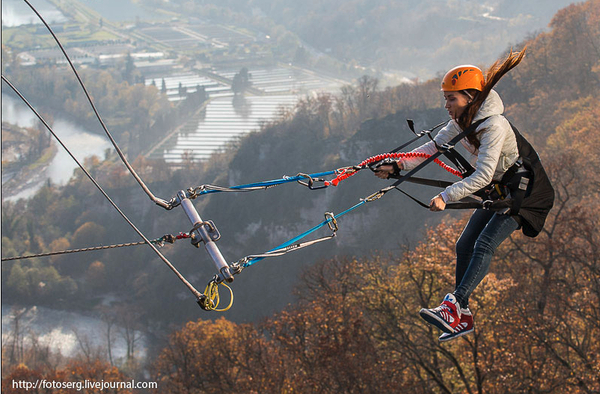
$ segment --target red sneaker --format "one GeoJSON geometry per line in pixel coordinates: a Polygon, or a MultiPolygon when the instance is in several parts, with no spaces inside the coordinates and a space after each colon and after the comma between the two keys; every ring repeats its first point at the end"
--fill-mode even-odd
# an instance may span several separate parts
{"type": "Polygon", "coordinates": [[[439,342],[444,342],[452,340],[459,337],[470,333],[474,331],[474,324],[473,317],[471,312],[468,308],[466,309],[461,309],[461,313],[460,322],[456,328],[454,333],[443,333],[439,338],[439,342]]]}
{"type": "Polygon", "coordinates": [[[453,334],[460,322],[461,316],[460,306],[454,295],[449,293],[446,296],[440,306],[434,309],[427,309],[425,308],[421,309],[419,313],[422,318],[429,323],[434,325],[446,333],[453,334]]]}

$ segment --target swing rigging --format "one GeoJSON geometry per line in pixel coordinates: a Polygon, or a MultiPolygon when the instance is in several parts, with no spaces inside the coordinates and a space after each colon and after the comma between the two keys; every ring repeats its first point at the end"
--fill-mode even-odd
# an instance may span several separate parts
{"type": "MultiPolygon", "coordinates": [[[[6,261],[46,256],[67,253],[72,253],[128,246],[147,244],[176,275],[196,298],[197,302],[204,310],[227,311],[233,304],[233,290],[224,282],[232,282],[235,276],[244,269],[268,257],[275,257],[331,239],[336,236],[338,229],[337,220],[342,216],[370,202],[376,201],[391,190],[396,189],[423,206],[427,206],[400,189],[399,185],[406,181],[432,186],[445,187],[453,182],[418,178],[414,174],[433,161],[454,176],[466,177],[472,169],[466,160],[454,150],[454,145],[461,139],[475,130],[479,122],[475,123],[444,146],[438,148],[438,152],[432,155],[398,152],[403,148],[425,136],[433,140],[430,134],[447,122],[443,122],[429,129],[416,133],[413,120],[408,120],[408,126],[416,136],[388,153],[372,156],[356,165],[329,171],[308,174],[299,172],[296,176],[287,176],[277,179],[228,187],[209,185],[202,185],[179,191],[176,196],[168,200],[156,197],[145,184],[129,163],[104,123],[78,73],[59,40],[50,27],[28,0],[24,0],[46,27],[63,53],[85,94],[98,120],[122,161],[142,189],[155,204],[167,210],[181,206],[192,225],[191,231],[174,236],[169,234],[150,241],[119,208],[85,168],[73,155],[43,118],[9,80],[2,74],[2,79],[27,105],[109,202],[140,237],[143,241],[138,242],[15,257],[1,259],[6,261]],[[191,200],[203,195],[224,192],[249,192],[269,189],[287,183],[296,182],[312,190],[316,190],[338,185],[342,181],[354,175],[361,170],[368,168],[374,171],[383,164],[396,164],[395,158],[421,157],[425,161],[407,173],[401,176],[398,167],[392,177],[397,178],[394,183],[362,199],[356,204],[337,214],[327,212],[323,221],[310,229],[263,253],[248,255],[232,263],[227,263],[216,244],[220,237],[216,225],[210,220],[206,221],[201,218],[191,200]],[[177,239],[189,238],[194,246],[204,243],[205,248],[217,268],[217,273],[208,283],[203,293],[198,291],[156,247],[163,246],[165,242],[172,243],[177,239]],[[219,285],[225,286],[230,292],[230,302],[227,307],[219,309],[219,285]],[[331,231],[330,235],[307,241],[301,240],[325,226],[331,231]],[[442,154],[446,156],[457,166],[458,170],[437,159],[442,154]],[[333,175],[333,179],[324,179],[333,175]]],[[[448,208],[460,208],[459,206],[466,208],[485,206],[486,202],[472,199],[466,203],[448,204],[448,208]]]]}

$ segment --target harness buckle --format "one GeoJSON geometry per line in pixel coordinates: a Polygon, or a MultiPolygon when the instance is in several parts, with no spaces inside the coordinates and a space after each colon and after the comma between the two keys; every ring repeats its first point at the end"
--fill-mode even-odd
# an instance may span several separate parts
{"type": "Polygon", "coordinates": [[[516,168],[521,168],[523,165],[523,159],[520,157],[519,156],[517,160],[513,165],[518,167],[516,168]]]}
{"type": "Polygon", "coordinates": [[[455,145],[449,144],[451,143],[447,143],[440,145],[439,146],[436,142],[436,146],[440,152],[447,152],[453,149],[455,145]]]}
{"type": "Polygon", "coordinates": [[[493,200],[486,200],[482,202],[482,206],[484,210],[490,210],[493,203],[493,200]]]}
{"type": "Polygon", "coordinates": [[[519,190],[523,190],[523,191],[527,190],[529,183],[530,179],[527,177],[521,177],[518,187],[519,190]]]}

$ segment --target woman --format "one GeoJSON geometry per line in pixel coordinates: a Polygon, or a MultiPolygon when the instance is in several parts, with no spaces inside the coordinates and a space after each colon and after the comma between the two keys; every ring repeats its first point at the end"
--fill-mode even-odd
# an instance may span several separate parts
{"type": "MultiPolygon", "coordinates": [[[[500,182],[505,174],[513,175],[516,168],[520,166],[520,150],[525,143],[529,149],[527,155],[538,162],[544,180],[536,183],[543,186],[544,206],[536,219],[530,219],[526,214],[514,215],[507,209],[503,212],[476,208],[456,244],[456,286],[453,293],[447,294],[440,306],[433,309],[421,309],[420,314],[423,319],[445,332],[439,337],[440,341],[447,341],[474,331],[473,319],[469,306],[469,297],[488,272],[492,257],[497,247],[514,231],[522,225],[531,230],[532,223],[536,230],[524,231],[526,235],[535,236],[539,232],[553,201],[553,191],[533,149],[502,115],[504,107],[499,95],[492,89],[502,76],[519,64],[525,54],[524,50],[519,53],[512,53],[502,62],[497,62],[489,69],[485,79],[480,68],[469,65],[455,67],[444,76],[441,85],[445,101],[445,106],[451,118],[450,122],[438,133],[434,140],[419,147],[413,151],[434,154],[440,147],[478,121],[483,120],[474,131],[460,141],[472,156],[470,161],[474,166],[474,172],[448,187],[430,201],[430,211],[443,211],[448,202],[456,202],[496,182],[500,182]]],[[[387,178],[397,170],[411,170],[425,159],[416,158],[398,160],[396,169],[388,164],[380,166],[375,174],[381,178],[387,178]]]]}

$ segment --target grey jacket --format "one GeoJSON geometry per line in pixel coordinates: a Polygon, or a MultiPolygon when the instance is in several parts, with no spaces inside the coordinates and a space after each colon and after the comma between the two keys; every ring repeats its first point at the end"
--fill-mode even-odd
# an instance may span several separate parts
{"type": "MultiPolygon", "coordinates": [[[[464,138],[460,141],[469,153],[467,158],[476,171],[472,174],[448,187],[443,192],[446,202],[456,202],[488,185],[494,180],[499,181],[504,173],[516,162],[519,156],[517,142],[509,122],[502,116],[504,106],[498,93],[492,90],[484,102],[472,122],[483,118],[490,117],[477,127],[478,137],[480,141],[480,146],[478,150],[464,138]]],[[[436,136],[434,140],[439,146],[448,142],[462,131],[455,120],[451,120],[436,136]]],[[[438,151],[434,143],[431,141],[413,150],[413,152],[421,152],[431,155],[438,151]]],[[[402,159],[402,164],[405,170],[411,170],[424,160],[423,158],[402,159]]]]}

